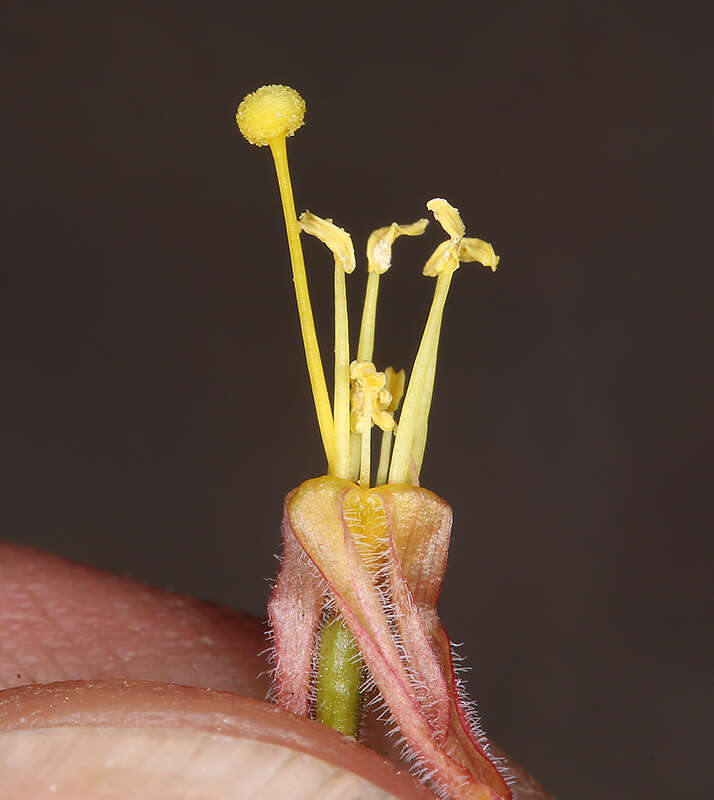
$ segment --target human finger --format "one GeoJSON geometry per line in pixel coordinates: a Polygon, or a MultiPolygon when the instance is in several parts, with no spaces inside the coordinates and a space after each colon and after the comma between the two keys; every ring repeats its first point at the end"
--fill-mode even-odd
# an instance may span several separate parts
{"type": "MultiPolygon", "coordinates": [[[[81,679],[93,687],[93,713],[102,720],[102,700],[109,702],[116,722],[122,702],[130,702],[137,687],[120,694],[106,694],[106,682],[99,691],[96,678],[115,678],[181,684],[184,705],[188,708],[202,696],[188,690],[187,686],[221,689],[262,700],[268,685],[265,660],[258,654],[265,648],[264,625],[253,619],[220,607],[145,586],[120,577],[68,562],[55,556],[20,547],[0,544],[0,606],[3,610],[0,632],[5,645],[0,660],[0,688],[81,679]]],[[[206,736],[207,730],[187,727],[187,717],[172,718],[164,708],[163,725],[144,733],[167,754],[186,744],[186,734],[206,736]]],[[[82,731],[69,731],[67,725],[55,725],[54,747],[61,741],[95,741],[92,716],[84,709],[82,731]]],[[[516,779],[515,798],[546,798],[540,787],[514,764],[508,764],[516,779]]],[[[372,747],[387,753],[403,768],[384,735],[383,726],[371,719],[364,732],[372,747]]],[[[150,753],[150,746],[135,748],[137,734],[128,723],[117,736],[134,752],[150,753]]],[[[260,718],[274,721],[282,732],[295,718],[270,706],[272,716],[260,718]]],[[[26,703],[35,694],[12,695],[14,703],[26,703]]],[[[37,703],[54,702],[54,694],[39,693],[37,703]]],[[[275,744],[276,727],[267,727],[269,744],[275,744]]],[[[324,729],[317,725],[307,737],[324,736],[324,729]]],[[[309,762],[318,777],[325,766],[309,762]]],[[[411,780],[408,797],[421,789],[411,780]]],[[[235,713],[250,716],[250,708],[243,706],[235,713]]],[[[378,762],[367,761],[367,777],[378,762]]],[[[158,771],[161,760],[152,757],[158,771]]],[[[236,746],[245,739],[235,735],[236,746]]],[[[287,775],[282,766],[275,774],[287,775]]],[[[126,707],[126,720],[133,720],[126,707]]],[[[212,728],[212,734],[227,735],[212,728]]],[[[189,765],[184,757],[175,760],[189,765]]],[[[251,763],[261,763],[255,755],[251,763]]],[[[15,724],[13,733],[22,730],[15,724]]]]}
{"type": "Polygon", "coordinates": [[[0,692],[0,779],[6,793],[17,800],[44,797],[90,800],[129,796],[147,800],[194,800],[198,798],[312,798],[429,800],[432,796],[425,788],[372,751],[318,723],[286,713],[275,706],[228,692],[160,683],[112,679],[95,681],[75,681],[20,687],[0,692]]]}

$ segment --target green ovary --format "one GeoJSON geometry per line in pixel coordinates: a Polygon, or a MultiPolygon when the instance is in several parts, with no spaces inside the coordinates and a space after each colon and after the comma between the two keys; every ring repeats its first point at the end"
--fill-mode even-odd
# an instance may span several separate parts
{"type": "Polygon", "coordinates": [[[354,638],[341,618],[334,618],[325,625],[321,634],[318,667],[316,716],[318,721],[346,735],[356,737],[359,729],[361,712],[361,702],[360,687],[362,682],[363,662],[354,638]]]}

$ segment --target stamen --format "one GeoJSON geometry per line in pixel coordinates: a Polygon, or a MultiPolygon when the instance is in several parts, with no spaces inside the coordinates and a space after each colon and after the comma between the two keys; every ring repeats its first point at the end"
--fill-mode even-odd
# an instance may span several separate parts
{"type": "MultiPolygon", "coordinates": [[[[367,280],[358,345],[357,361],[371,362],[373,354],[373,349],[376,319],[376,310],[379,286],[380,274],[375,271],[370,271],[367,280]]],[[[362,444],[362,437],[358,434],[352,433],[350,441],[350,476],[352,480],[357,480],[360,471],[362,444]]]]}
{"type": "Polygon", "coordinates": [[[324,219],[305,211],[298,220],[302,230],[317,237],[332,250],[334,257],[335,348],[334,383],[334,429],[335,455],[331,473],[339,477],[350,478],[350,372],[348,316],[345,277],[345,273],[351,273],[355,267],[355,257],[350,235],[328,219],[324,219]]]}
{"type": "Polygon", "coordinates": [[[358,348],[357,361],[371,361],[373,356],[373,349],[376,319],[376,308],[380,275],[385,273],[391,265],[391,252],[394,241],[401,235],[416,236],[422,234],[428,224],[428,220],[423,218],[414,223],[402,225],[393,223],[389,226],[373,231],[368,240],[367,247],[368,269],[368,278],[363,309],[358,348]]]}
{"type": "MultiPolygon", "coordinates": [[[[390,268],[393,242],[401,235],[414,236],[422,235],[429,221],[423,218],[411,224],[399,224],[395,222],[388,226],[376,230],[371,233],[367,244],[368,276],[363,307],[358,345],[357,361],[372,362],[376,322],[376,310],[378,297],[380,276],[390,268]]],[[[351,456],[350,470],[352,477],[356,478],[359,467],[361,445],[359,436],[353,435],[351,439],[351,456]]],[[[380,465],[382,460],[380,455],[380,465]]]]}
{"type": "Polygon", "coordinates": [[[272,85],[265,86],[246,96],[238,108],[236,116],[239,128],[248,141],[259,146],[269,145],[274,161],[284,216],[302,337],[313,398],[324,450],[330,469],[334,460],[334,433],[332,413],[315,328],[309,293],[288,165],[286,145],[286,136],[292,135],[303,123],[305,104],[299,93],[289,87],[272,85]]]}
{"type": "MultiPolygon", "coordinates": [[[[418,414],[418,422],[415,429],[412,447],[412,461],[417,477],[421,469],[426,445],[428,426],[428,420],[434,387],[436,366],[440,333],[440,328],[436,334],[429,356],[429,368],[418,414]]],[[[481,240],[472,238],[461,238],[456,254],[458,259],[452,273],[461,263],[477,261],[495,271],[499,260],[490,244],[481,240]]]]}
{"type": "Polygon", "coordinates": [[[394,426],[394,419],[387,410],[392,401],[391,393],[385,388],[386,380],[385,373],[377,372],[372,362],[353,361],[350,367],[350,376],[353,382],[351,419],[353,432],[361,435],[359,485],[369,488],[371,465],[371,427],[374,422],[383,430],[391,430],[394,426]]]}
{"type": "Polygon", "coordinates": [[[477,261],[495,270],[499,260],[490,244],[480,240],[464,238],[465,229],[457,209],[440,197],[428,202],[427,206],[451,238],[439,245],[424,267],[423,274],[437,277],[433,300],[412,371],[396,438],[389,476],[389,483],[408,482],[410,474],[417,479],[422,464],[428,425],[428,418],[432,399],[439,339],[444,308],[453,275],[463,261],[477,261]]]}

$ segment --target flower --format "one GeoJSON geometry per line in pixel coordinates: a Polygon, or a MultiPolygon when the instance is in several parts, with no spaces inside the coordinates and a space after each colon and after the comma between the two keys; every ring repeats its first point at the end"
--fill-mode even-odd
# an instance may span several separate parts
{"type": "Polygon", "coordinates": [[[268,605],[275,647],[275,696],[279,705],[297,714],[310,715],[350,735],[359,731],[361,687],[375,686],[412,757],[437,791],[453,800],[501,800],[512,797],[506,781],[488,754],[486,742],[471,720],[455,674],[450,640],[435,610],[444,576],[452,521],[451,507],[434,493],[419,486],[444,308],[453,275],[462,262],[477,261],[495,271],[499,259],[488,242],[467,237],[458,210],[440,197],[426,204],[448,236],[425,263],[424,274],[436,278],[434,297],[406,390],[404,370],[378,370],[372,361],[379,279],[390,268],[393,242],[401,235],[422,235],[428,221],[389,225],[372,232],[367,245],[368,275],[356,359],[350,361],[345,275],[356,268],[351,236],[331,221],[309,213],[295,214],[284,140],[301,124],[305,103],[288,87],[264,87],[246,98],[237,111],[239,126],[250,142],[269,145],[273,154],[283,207],[300,321],[313,396],[329,474],[307,480],[287,496],[284,507],[282,564],[268,605]],[[312,315],[300,239],[301,231],[316,236],[334,252],[335,328],[334,396],[330,403],[312,315]],[[374,425],[383,433],[375,485],[371,480],[371,442],[374,425]],[[402,394],[405,404],[396,418],[402,394]]]}

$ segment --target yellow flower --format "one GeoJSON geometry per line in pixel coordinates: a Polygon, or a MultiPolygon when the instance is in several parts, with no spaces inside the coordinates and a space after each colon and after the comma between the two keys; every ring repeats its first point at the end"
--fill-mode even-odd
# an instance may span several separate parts
{"type": "Polygon", "coordinates": [[[448,236],[427,261],[423,273],[436,278],[432,303],[408,383],[404,370],[375,368],[373,354],[379,279],[391,267],[393,243],[400,235],[417,236],[425,231],[427,220],[385,226],[373,232],[367,241],[367,278],[356,358],[350,361],[346,275],[354,271],[356,262],[351,236],[342,228],[309,212],[296,216],[284,142],[302,123],[305,103],[293,89],[273,86],[260,89],[245,99],[237,111],[238,126],[250,142],[271,146],[283,207],[305,353],[318,422],[327,461],[327,475],[307,480],[285,498],[283,562],[268,606],[276,652],[276,696],[279,704],[297,714],[313,714],[321,721],[353,736],[358,733],[363,663],[413,755],[426,770],[434,787],[453,800],[504,800],[512,795],[482,744],[482,734],[470,722],[454,673],[450,642],[435,610],[444,575],[452,518],[448,504],[419,485],[444,307],[453,275],[461,262],[477,261],[495,271],[499,259],[488,242],[467,237],[458,210],[439,197],[426,204],[448,236]],[[315,331],[299,233],[316,235],[334,255],[335,351],[333,403],[329,396],[315,331]],[[372,482],[371,443],[374,425],[383,431],[376,479],[372,482]]]}

